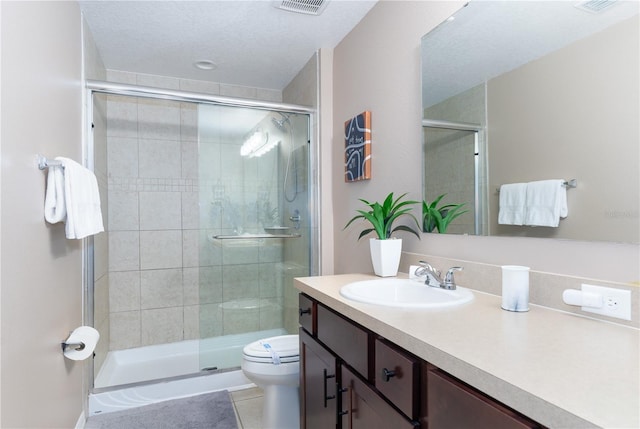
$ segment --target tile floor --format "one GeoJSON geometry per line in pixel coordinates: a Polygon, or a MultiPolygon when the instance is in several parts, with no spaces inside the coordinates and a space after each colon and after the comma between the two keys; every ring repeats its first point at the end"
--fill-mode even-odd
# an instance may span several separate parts
{"type": "Polygon", "coordinates": [[[261,429],[261,423],[263,400],[263,393],[261,389],[257,387],[231,392],[232,399],[238,423],[238,429],[261,429]]]}

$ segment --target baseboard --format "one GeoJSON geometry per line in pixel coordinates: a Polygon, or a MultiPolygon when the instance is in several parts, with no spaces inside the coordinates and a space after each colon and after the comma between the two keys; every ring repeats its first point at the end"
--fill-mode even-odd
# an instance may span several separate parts
{"type": "Polygon", "coordinates": [[[78,419],[74,428],[75,429],[84,429],[86,422],[84,411],[80,414],[80,415],[78,419]]]}

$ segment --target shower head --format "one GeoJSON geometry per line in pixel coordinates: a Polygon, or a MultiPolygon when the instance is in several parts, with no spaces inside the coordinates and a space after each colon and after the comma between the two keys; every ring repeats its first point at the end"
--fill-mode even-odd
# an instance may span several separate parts
{"type": "Polygon", "coordinates": [[[279,114],[283,117],[279,120],[274,117],[272,118],[272,122],[279,130],[283,132],[287,132],[288,131],[284,124],[289,121],[289,116],[279,112],[279,114]]]}

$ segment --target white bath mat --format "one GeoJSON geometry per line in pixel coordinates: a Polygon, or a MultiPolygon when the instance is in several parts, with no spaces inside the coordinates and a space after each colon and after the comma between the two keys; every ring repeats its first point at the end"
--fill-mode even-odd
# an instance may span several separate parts
{"type": "Polygon", "coordinates": [[[92,416],[88,419],[85,429],[204,429],[237,429],[237,421],[230,395],[228,391],[221,391],[184,398],[166,401],[131,409],[92,416]]]}

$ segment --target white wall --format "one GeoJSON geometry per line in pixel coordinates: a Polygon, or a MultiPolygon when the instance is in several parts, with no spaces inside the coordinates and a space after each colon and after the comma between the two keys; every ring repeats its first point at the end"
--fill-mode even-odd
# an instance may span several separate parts
{"type": "Polygon", "coordinates": [[[640,116],[639,60],[640,54],[639,16],[636,15],[604,30],[488,81],[487,90],[487,105],[489,120],[489,175],[493,189],[500,184],[567,176],[578,180],[578,187],[568,191],[569,216],[562,220],[558,228],[537,228],[497,225],[498,193],[490,193],[491,234],[554,238],[580,237],[586,240],[629,242],[640,242],[639,202],[640,196],[640,172],[638,168],[640,157],[640,128],[637,121],[640,116]]]}
{"type": "Polygon", "coordinates": [[[0,426],[4,428],[72,428],[82,412],[84,394],[82,384],[83,363],[77,363],[64,359],[59,346],[71,330],[82,324],[81,246],[79,241],[65,239],[64,224],[49,225],[44,222],[43,211],[46,174],[37,168],[36,154],[69,157],[81,161],[82,119],[82,96],[81,17],[77,2],[18,2],[2,1],[2,74],[1,187],[2,202],[1,223],[2,381],[2,413],[0,426]]]}
{"type": "MultiPolygon", "coordinates": [[[[408,192],[411,199],[421,200],[421,123],[420,38],[462,6],[464,2],[382,1],[377,4],[359,24],[334,50],[333,85],[334,132],[332,141],[322,141],[334,147],[332,171],[322,171],[333,176],[334,259],[336,273],[371,272],[367,239],[357,240],[359,228],[353,225],[346,232],[341,229],[362,205],[357,198],[381,199],[393,190],[397,194],[408,192]],[[343,122],[364,110],[372,110],[372,180],[347,184],[343,183],[343,122]]],[[[405,251],[493,264],[527,264],[534,270],[623,282],[637,282],[640,278],[638,263],[640,256],[639,245],[554,240],[549,239],[484,237],[423,234],[421,241],[407,235],[403,235],[405,251]]]]}

